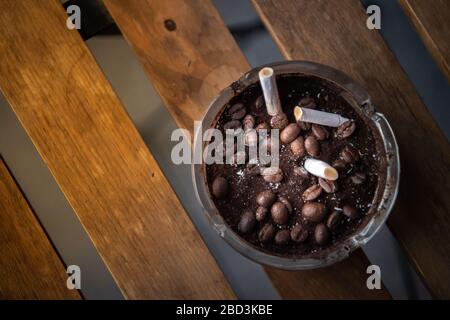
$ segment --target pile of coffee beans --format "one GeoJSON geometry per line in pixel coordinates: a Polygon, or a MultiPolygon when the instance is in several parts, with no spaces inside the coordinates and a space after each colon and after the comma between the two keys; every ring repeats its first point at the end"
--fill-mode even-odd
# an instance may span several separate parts
{"type": "Polygon", "coordinates": [[[280,166],[272,167],[258,159],[249,159],[235,150],[235,158],[245,159],[240,165],[207,165],[209,187],[215,203],[227,223],[246,240],[262,249],[281,255],[294,256],[309,254],[330,246],[355,230],[370,209],[377,184],[377,152],[374,141],[369,129],[350,106],[341,106],[346,102],[337,98],[333,91],[317,90],[313,95],[309,92],[298,92],[296,88],[299,83],[295,82],[284,94],[289,93],[289,99],[283,99],[283,91],[280,92],[284,112],[272,117],[267,114],[263,96],[259,94],[252,102],[248,97],[231,104],[224,111],[217,125],[218,129],[243,129],[246,147],[260,143],[256,133],[266,129],[268,134],[266,138],[267,149],[270,153],[278,145],[280,157],[280,166]],[[340,114],[351,119],[336,128],[294,120],[293,110],[296,105],[340,114]],[[306,158],[315,158],[327,162],[339,172],[339,178],[333,181],[314,176],[304,169],[303,164],[306,158]],[[270,135],[270,129],[279,129],[279,145],[273,142],[270,135]]]}

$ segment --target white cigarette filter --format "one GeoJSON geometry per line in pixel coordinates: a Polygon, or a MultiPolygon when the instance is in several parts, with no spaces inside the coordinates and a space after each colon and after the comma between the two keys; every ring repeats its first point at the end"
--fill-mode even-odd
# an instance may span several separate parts
{"type": "Polygon", "coordinates": [[[273,68],[265,67],[259,71],[259,76],[260,82],[263,92],[267,111],[269,115],[274,116],[282,112],[282,110],[277,87],[275,74],[273,68]]]}
{"type": "Polygon", "coordinates": [[[318,177],[333,181],[337,179],[338,179],[338,173],[336,169],[331,166],[327,163],[323,161],[311,158],[309,158],[305,160],[304,164],[304,168],[310,173],[318,177]]]}
{"type": "Polygon", "coordinates": [[[307,122],[312,123],[333,127],[337,127],[350,119],[348,119],[337,114],[321,111],[316,110],[308,108],[304,108],[297,106],[294,109],[294,115],[297,121],[307,122]]]}

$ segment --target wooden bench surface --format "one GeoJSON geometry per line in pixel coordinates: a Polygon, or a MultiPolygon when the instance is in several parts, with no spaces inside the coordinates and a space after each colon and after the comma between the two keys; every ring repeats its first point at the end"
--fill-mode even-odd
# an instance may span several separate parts
{"type": "Polygon", "coordinates": [[[450,82],[450,1],[446,0],[435,0],[431,1],[423,0],[399,0],[399,2],[408,16],[409,16],[428,49],[440,66],[442,70],[450,82]]]}
{"type": "Polygon", "coordinates": [[[234,298],[233,293],[155,161],[84,43],[76,30],[71,31],[66,28],[66,14],[59,1],[24,1],[6,0],[0,2],[0,88],[64,193],[126,298],[192,299],[201,298],[234,298]]]}
{"type": "Polygon", "coordinates": [[[361,83],[368,90],[377,109],[385,114],[393,127],[400,148],[401,168],[401,180],[399,197],[388,224],[435,297],[450,298],[450,285],[446,279],[450,279],[450,196],[450,182],[449,178],[450,158],[449,143],[420,99],[401,68],[377,31],[367,29],[365,11],[359,0],[341,0],[338,6],[325,0],[316,1],[298,0],[253,0],[255,7],[272,36],[287,59],[311,60],[332,66],[345,72],[361,83]]]}
{"type": "Polygon", "coordinates": [[[68,289],[66,285],[67,275],[63,264],[56,253],[39,222],[10,174],[0,156],[0,279],[0,299],[81,299],[78,291],[68,289]]]}
{"type": "MultiPolygon", "coordinates": [[[[105,0],[106,6],[124,35],[134,49],[147,74],[179,127],[188,128],[192,135],[193,120],[200,120],[211,100],[225,87],[240,77],[242,73],[248,71],[250,67],[216,10],[210,1],[193,1],[171,0],[164,1],[116,0],[105,0]],[[170,28],[166,27],[168,19],[170,28]]],[[[388,298],[389,294],[384,290],[368,290],[366,286],[366,268],[370,264],[362,252],[359,250],[347,260],[333,267],[305,272],[289,272],[266,268],[274,283],[283,298],[388,298]]]]}

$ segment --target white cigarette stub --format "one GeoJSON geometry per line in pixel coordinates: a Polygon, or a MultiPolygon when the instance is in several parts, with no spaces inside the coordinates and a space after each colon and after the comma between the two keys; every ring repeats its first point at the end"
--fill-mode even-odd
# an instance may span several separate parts
{"type": "Polygon", "coordinates": [[[277,87],[276,82],[274,71],[272,68],[266,67],[259,71],[259,76],[260,82],[263,92],[266,105],[267,111],[269,115],[274,116],[282,112],[282,110],[277,87]]]}
{"type": "Polygon", "coordinates": [[[294,115],[297,121],[307,122],[312,123],[333,127],[337,127],[350,119],[348,119],[337,114],[321,111],[316,110],[308,108],[304,108],[297,106],[294,109],[294,115]]]}
{"type": "Polygon", "coordinates": [[[338,179],[338,174],[337,170],[325,162],[315,159],[309,158],[305,160],[304,167],[309,173],[318,177],[333,181],[337,179],[338,179]]]}

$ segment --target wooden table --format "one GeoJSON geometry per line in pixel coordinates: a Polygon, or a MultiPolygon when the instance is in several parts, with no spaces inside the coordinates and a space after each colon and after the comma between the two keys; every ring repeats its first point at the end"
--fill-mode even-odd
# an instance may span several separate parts
{"type": "MultiPolygon", "coordinates": [[[[80,36],[65,27],[66,14],[58,1],[1,0],[0,7],[0,88],[59,185],[126,298],[204,298],[231,299],[235,296],[180,203],[80,36]]],[[[377,31],[367,29],[365,10],[358,0],[344,0],[333,6],[329,1],[285,0],[271,1],[253,0],[255,8],[286,59],[312,60],[341,69],[363,84],[369,91],[378,110],[385,114],[393,126],[401,149],[402,179],[399,198],[388,224],[433,295],[438,298],[450,298],[450,283],[441,279],[450,279],[450,218],[449,144],[377,31]]],[[[134,0],[104,0],[105,5],[138,57],[144,69],[178,126],[193,131],[193,120],[199,120],[212,99],[250,67],[210,0],[168,0],[164,1],[134,0]]],[[[267,268],[265,269],[282,298],[391,298],[386,290],[367,290],[365,270],[370,263],[361,250],[357,250],[350,258],[329,268],[304,272],[290,272],[267,268]]],[[[35,242],[49,251],[49,240],[33,218],[30,208],[23,205],[19,207],[29,216],[27,224],[34,225],[35,242]]],[[[10,236],[16,247],[27,247],[30,240],[21,238],[24,232],[18,224],[10,236]]],[[[62,262],[48,251],[45,256],[51,267],[48,272],[61,273],[62,262]]],[[[36,297],[80,297],[55,287],[50,294],[36,297]]],[[[14,208],[0,214],[14,226],[14,208]]],[[[0,182],[11,186],[11,180],[4,169],[0,182]]],[[[0,264],[10,264],[9,273],[17,262],[12,256],[0,264]]],[[[19,290],[6,296],[11,298],[26,296],[19,290]]],[[[432,24],[427,29],[427,37],[435,39],[432,24]]],[[[0,272],[0,289],[7,285],[0,272]]],[[[9,191],[8,197],[19,197],[17,192],[9,191]]],[[[427,7],[415,19],[423,19],[427,7]]]]}

